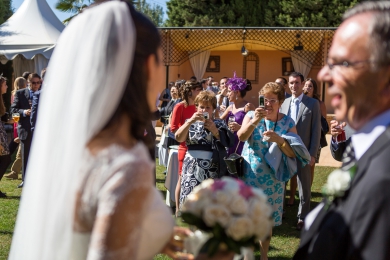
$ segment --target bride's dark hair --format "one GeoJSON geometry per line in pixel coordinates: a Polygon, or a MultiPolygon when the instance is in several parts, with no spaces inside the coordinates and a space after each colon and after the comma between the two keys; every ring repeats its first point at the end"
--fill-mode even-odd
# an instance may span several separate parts
{"type": "Polygon", "coordinates": [[[157,29],[149,19],[141,13],[137,12],[131,4],[129,4],[130,11],[133,22],[136,29],[136,40],[133,63],[128,81],[121,99],[116,110],[104,128],[104,129],[116,123],[120,120],[120,116],[124,114],[128,116],[131,122],[130,135],[136,139],[145,141],[144,136],[144,132],[151,123],[151,112],[148,105],[147,94],[147,84],[149,76],[146,64],[147,59],[150,55],[154,55],[158,63],[158,49],[161,43],[160,35],[157,29]]]}

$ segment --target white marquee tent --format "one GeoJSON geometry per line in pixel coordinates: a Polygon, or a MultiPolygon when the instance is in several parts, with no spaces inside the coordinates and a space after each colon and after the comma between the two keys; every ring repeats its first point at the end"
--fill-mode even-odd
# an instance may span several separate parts
{"type": "Polygon", "coordinates": [[[40,73],[41,70],[46,67],[58,38],[64,28],[64,26],[51,9],[45,0],[25,0],[16,12],[4,23],[0,27],[0,62],[4,64],[9,60],[13,60],[14,73],[16,77],[21,76],[24,71],[35,72],[40,73]]]}

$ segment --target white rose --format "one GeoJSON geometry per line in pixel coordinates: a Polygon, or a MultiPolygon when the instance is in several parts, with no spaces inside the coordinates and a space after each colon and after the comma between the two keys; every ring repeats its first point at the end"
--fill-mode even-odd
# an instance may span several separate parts
{"type": "Polygon", "coordinates": [[[228,226],[226,230],[227,235],[237,241],[247,237],[251,237],[253,229],[253,223],[248,217],[244,216],[240,217],[232,218],[228,224],[228,226]]]}
{"type": "Polygon", "coordinates": [[[266,239],[270,236],[273,224],[273,220],[267,217],[263,216],[259,218],[257,218],[257,220],[254,224],[253,231],[257,239],[264,241],[266,239]]]}
{"type": "Polygon", "coordinates": [[[263,202],[267,202],[268,199],[266,194],[264,194],[263,190],[259,188],[256,188],[252,187],[252,191],[256,198],[263,202]]]}
{"type": "Polygon", "coordinates": [[[270,218],[272,213],[272,209],[267,202],[263,202],[255,198],[251,198],[249,201],[249,215],[253,221],[262,216],[267,217],[265,218],[270,218]]]}
{"type": "Polygon", "coordinates": [[[222,227],[226,227],[229,222],[230,218],[230,213],[227,209],[227,208],[222,205],[210,204],[212,205],[209,205],[204,208],[203,219],[205,222],[207,226],[212,227],[217,223],[219,223],[222,227]]]}
{"type": "Polygon", "coordinates": [[[214,183],[214,179],[208,178],[210,179],[207,179],[201,182],[202,183],[198,186],[200,186],[204,189],[205,188],[210,188],[213,183],[214,183]]]}
{"type": "Polygon", "coordinates": [[[245,199],[241,196],[240,195],[236,195],[235,197],[234,195],[229,205],[229,207],[230,211],[234,214],[246,214],[248,210],[248,204],[245,199]]]}
{"type": "Polygon", "coordinates": [[[347,189],[349,188],[351,179],[349,172],[343,171],[339,169],[334,171],[328,176],[328,178],[325,187],[327,191],[328,195],[338,196],[342,196],[347,189]]]}
{"type": "Polygon", "coordinates": [[[219,204],[221,204],[227,206],[231,203],[232,197],[233,197],[232,194],[226,191],[220,190],[219,190],[214,193],[214,195],[215,201],[219,204]]]}
{"type": "Polygon", "coordinates": [[[223,190],[227,191],[233,194],[238,194],[239,189],[239,185],[237,181],[234,179],[230,177],[224,177],[220,179],[225,182],[225,186],[224,186],[223,190]]]}

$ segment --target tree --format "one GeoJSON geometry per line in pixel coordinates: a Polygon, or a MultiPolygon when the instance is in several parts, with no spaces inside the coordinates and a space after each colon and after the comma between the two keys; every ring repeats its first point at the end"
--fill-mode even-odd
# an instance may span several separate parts
{"type": "Polygon", "coordinates": [[[163,9],[160,5],[156,4],[152,4],[154,5],[152,6],[144,0],[138,0],[140,1],[134,3],[134,5],[135,9],[149,17],[152,22],[158,27],[163,25],[163,16],[164,14],[163,9]]]}
{"type": "Polygon", "coordinates": [[[167,3],[167,9],[168,19],[165,25],[174,27],[219,26],[259,26],[286,27],[335,27],[340,24],[342,15],[346,10],[362,0],[260,0],[202,0],[198,1],[188,0],[169,0],[167,3]]]}
{"type": "MultiPolygon", "coordinates": [[[[78,15],[85,8],[94,3],[102,2],[106,1],[104,0],[59,0],[56,5],[56,9],[57,9],[63,12],[68,12],[72,14],[71,16],[63,21],[65,24],[71,21],[71,19],[78,15]]],[[[134,5],[136,9],[150,18],[153,23],[157,26],[161,26],[163,23],[163,9],[161,6],[154,4],[152,6],[145,1],[147,0],[132,1],[134,0],[124,0],[134,5]]],[[[1,2],[6,0],[0,0],[1,2]]]]}
{"type": "Polygon", "coordinates": [[[4,23],[8,18],[12,16],[13,12],[11,6],[11,1],[9,0],[0,0],[0,24],[4,23]]]}

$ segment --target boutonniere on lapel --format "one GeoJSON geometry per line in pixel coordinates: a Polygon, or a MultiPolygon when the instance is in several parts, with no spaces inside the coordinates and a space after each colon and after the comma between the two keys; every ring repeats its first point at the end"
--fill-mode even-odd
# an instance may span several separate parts
{"type": "Polygon", "coordinates": [[[328,205],[329,206],[336,198],[340,198],[344,196],[345,194],[349,189],[353,178],[356,173],[357,169],[357,165],[353,165],[353,166],[348,169],[349,170],[339,169],[335,170],[328,176],[327,183],[324,185],[323,190],[323,196],[327,199],[328,205]]]}

